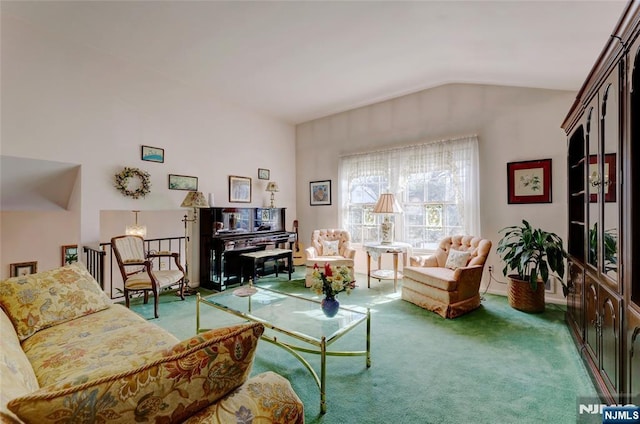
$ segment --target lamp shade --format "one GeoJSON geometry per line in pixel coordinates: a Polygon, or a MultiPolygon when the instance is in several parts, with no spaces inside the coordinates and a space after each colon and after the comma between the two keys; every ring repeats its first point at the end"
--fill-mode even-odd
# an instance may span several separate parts
{"type": "Polygon", "coordinates": [[[374,213],[392,214],[393,213],[401,213],[402,209],[392,193],[384,193],[380,195],[380,196],[373,210],[374,213]]]}
{"type": "Polygon", "coordinates": [[[139,210],[134,210],[132,211],[135,215],[135,224],[129,225],[126,226],[125,230],[125,234],[128,235],[137,235],[142,237],[146,237],[147,231],[147,230],[146,226],[138,224],[138,216],[139,210]]]}
{"type": "Polygon", "coordinates": [[[181,205],[181,207],[206,208],[210,207],[208,203],[202,192],[190,191],[186,196],[181,205]]]}
{"type": "Polygon", "coordinates": [[[142,237],[146,237],[147,232],[147,228],[143,225],[134,224],[132,225],[127,225],[125,230],[125,234],[128,235],[137,235],[142,237]]]}
{"type": "Polygon", "coordinates": [[[267,185],[266,190],[264,191],[271,192],[278,192],[279,190],[278,186],[276,182],[270,181],[267,185]]]}

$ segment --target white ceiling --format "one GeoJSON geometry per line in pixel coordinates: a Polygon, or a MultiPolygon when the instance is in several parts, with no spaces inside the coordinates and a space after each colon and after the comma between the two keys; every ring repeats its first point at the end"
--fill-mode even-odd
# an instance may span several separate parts
{"type": "Polygon", "coordinates": [[[82,43],[223,99],[294,124],[447,83],[482,83],[555,89],[578,90],[606,42],[625,6],[626,1],[375,1],[332,2],[318,1],[258,2],[186,1],[75,1],[11,2],[2,0],[2,14],[27,22],[75,43],[82,43]]]}

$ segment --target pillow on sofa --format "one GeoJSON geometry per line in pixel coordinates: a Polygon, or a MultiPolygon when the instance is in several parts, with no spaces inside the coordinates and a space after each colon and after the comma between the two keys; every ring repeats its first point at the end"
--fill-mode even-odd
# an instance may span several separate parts
{"type": "Polygon", "coordinates": [[[336,241],[322,241],[323,248],[323,252],[322,255],[325,256],[335,256],[339,255],[338,244],[339,246],[339,240],[334,240],[336,241]]]}
{"type": "Polygon", "coordinates": [[[102,290],[81,262],[39,273],[15,277],[0,282],[0,306],[4,309],[11,320],[21,341],[25,340],[38,331],[72,319],[102,310],[111,306],[110,300],[102,290]]]}
{"type": "Polygon", "coordinates": [[[452,249],[450,249],[445,266],[447,268],[454,270],[458,268],[466,266],[470,256],[469,252],[460,251],[452,249]]]}
{"type": "Polygon", "coordinates": [[[145,365],[128,371],[75,385],[69,381],[56,384],[10,401],[7,407],[25,422],[58,423],[62,417],[93,417],[94,422],[125,423],[146,422],[178,423],[221,398],[243,384],[247,379],[250,372],[257,343],[265,328],[261,323],[249,323],[207,332],[193,337],[168,349],[162,350],[145,365]]]}

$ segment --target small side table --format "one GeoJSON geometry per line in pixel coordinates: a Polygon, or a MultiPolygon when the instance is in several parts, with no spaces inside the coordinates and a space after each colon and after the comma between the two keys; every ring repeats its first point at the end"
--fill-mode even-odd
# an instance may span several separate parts
{"type": "Polygon", "coordinates": [[[403,266],[407,266],[407,258],[411,251],[411,245],[407,243],[397,242],[390,244],[382,244],[375,242],[377,243],[365,243],[364,248],[367,254],[367,284],[370,289],[370,278],[372,277],[379,280],[386,279],[394,279],[394,293],[397,289],[397,285],[398,277],[401,277],[398,271],[398,254],[403,254],[403,266]],[[381,257],[383,253],[393,253],[393,271],[381,269],[381,257]],[[371,260],[373,256],[373,259],[378,261],[378,269],[371,273],[371,260]]]}

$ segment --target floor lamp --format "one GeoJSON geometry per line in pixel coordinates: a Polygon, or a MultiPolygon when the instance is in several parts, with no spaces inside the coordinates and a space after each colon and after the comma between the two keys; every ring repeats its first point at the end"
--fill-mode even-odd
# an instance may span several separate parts
{"type": "Polygon", "coordinates": [[[194,223],[197,222],[197,208],[208,208],[209,205],[202,192],[190,191],[186,196],[181,205],[181,207],[193,207],[193,218],[189,219],[187,214],[185,214],[182,222],[184,222],[185,240],[185,260],[184,295],[190,295],[196,290],[189,288],[189,252],[188,248],[190,241],[188,233],[188,222],[194,223]]]}

